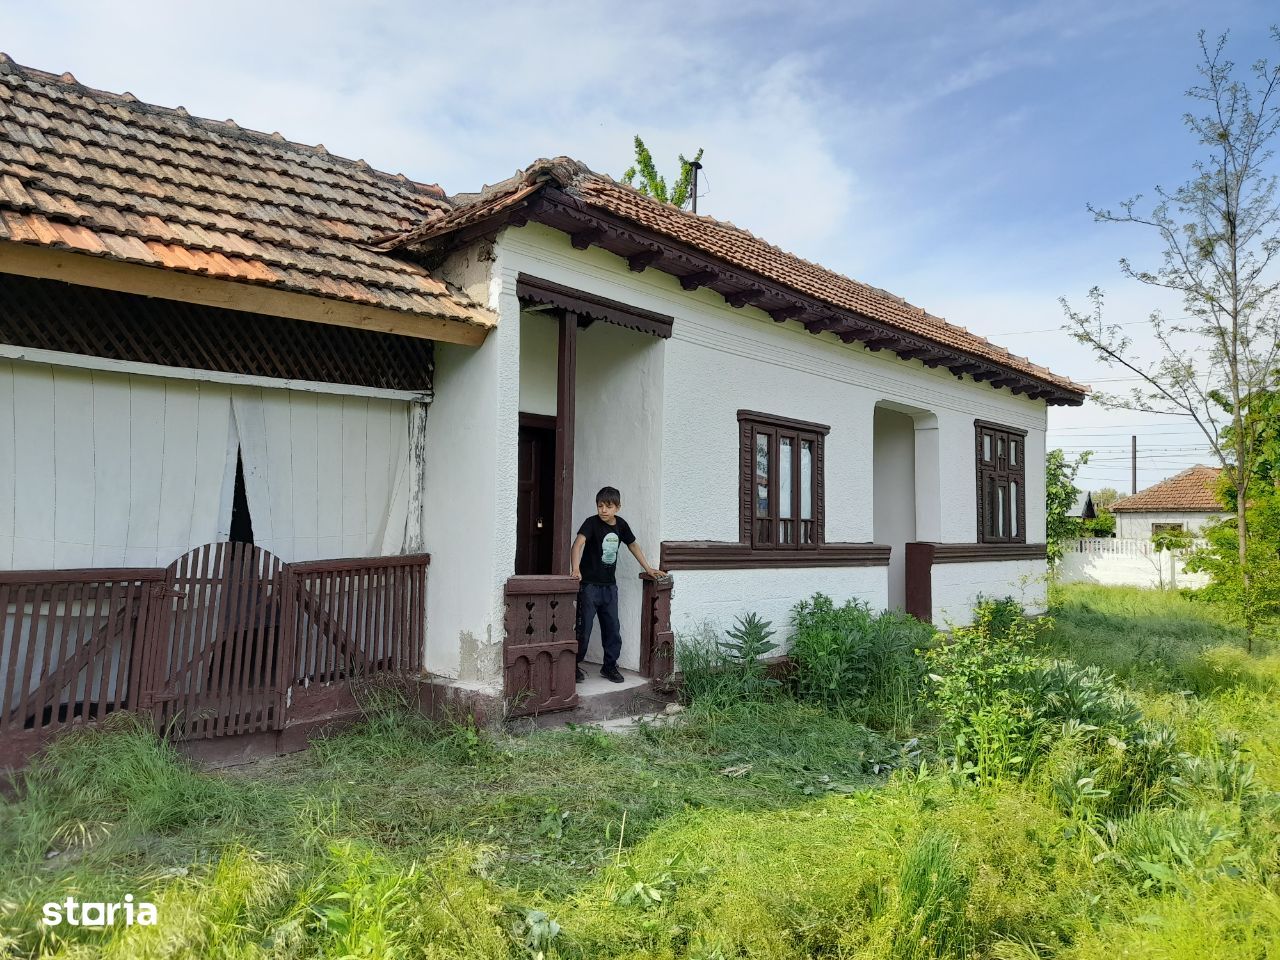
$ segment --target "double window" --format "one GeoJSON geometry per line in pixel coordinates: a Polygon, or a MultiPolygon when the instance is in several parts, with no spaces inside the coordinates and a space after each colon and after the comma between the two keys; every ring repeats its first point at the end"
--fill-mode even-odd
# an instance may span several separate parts
{"type": "Polygon", "coordinates": [[[829,426],[744,410],[738,412],[740,431],[740,542],[750,544],[753,549],[799,550],[816,548],[825,541],[823,472],[825,439],[829,426]]]}
{"type": "Polygon", "coordinates": [[[1025,543],[1025,431],[978,420],[975,425],[977,476],[978,541],[982,543],[1025,543]]]}

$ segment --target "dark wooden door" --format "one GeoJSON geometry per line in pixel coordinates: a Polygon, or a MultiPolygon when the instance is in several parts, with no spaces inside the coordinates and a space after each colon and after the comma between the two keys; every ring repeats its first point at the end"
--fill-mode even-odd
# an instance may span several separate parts
{"type": "Polygon", "coordinates": [[[517,541],[515,573],[520,576],[552,574],[552,553],[554,530],[554,476],[555,442],[554,418],[537,418],[522,414],[518,444],[518,488],[517,541]]]}

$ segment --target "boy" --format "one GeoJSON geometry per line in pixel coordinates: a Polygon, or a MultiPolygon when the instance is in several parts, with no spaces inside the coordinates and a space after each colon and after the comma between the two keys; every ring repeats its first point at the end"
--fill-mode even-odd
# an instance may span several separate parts
{"type": "MultiPolygon", "coordinates": [[[[625,544],[648,574],[665,578],[665,573],[650,566],[627,522],[617,515],[621,502],[619,489],[606,485],[596,495],[597,513],[583,522],[571,547],[571,576],[580,581],[576,628],[578,644],[577,663],[581,664],[586,654],[594,620],[599,617],[603,652],[602,677],[620,684],[624,679],[617,667],[621,644],[618,611],[618,595],[615,573],[619,544],[625,544]]],[[[576,679],[581,682],[587,677],[579,665],[576,669],[576,679]]]]}

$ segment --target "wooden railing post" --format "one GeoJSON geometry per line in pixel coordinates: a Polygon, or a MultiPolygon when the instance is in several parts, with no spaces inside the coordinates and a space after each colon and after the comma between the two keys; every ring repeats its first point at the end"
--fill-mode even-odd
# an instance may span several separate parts
{"type": "Polygon", "coordinates": [[[578,581],[569,576],[514,576],[505,585],[504,696],[508,704],[508,714],[513,716],[573,708],[578,702],[575,678],[577,644],[575,628],[578,581]]]}
{"type": "Polygon", "coordinates": [[[674,581],[670,576],[660,578],[641,572],[640,577],[643,583],[640,646],[640,671],[643,676],[664,679],[670,677],[675,670],[674,649],[674,634],[671,627],[671,603],[674,581]]]}

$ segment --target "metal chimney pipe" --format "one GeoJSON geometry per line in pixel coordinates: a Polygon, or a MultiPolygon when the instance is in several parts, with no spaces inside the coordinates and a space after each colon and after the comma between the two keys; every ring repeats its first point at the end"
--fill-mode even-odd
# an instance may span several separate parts
{"type": "Polygon", "coordinates": [[[692,211],[695,215],[697,212],[698,186],[698,174],[703,165],[700,161],[694,161],[691,163],[692,173],[692,187],[691,191],[692,199],[692,211]]]}

